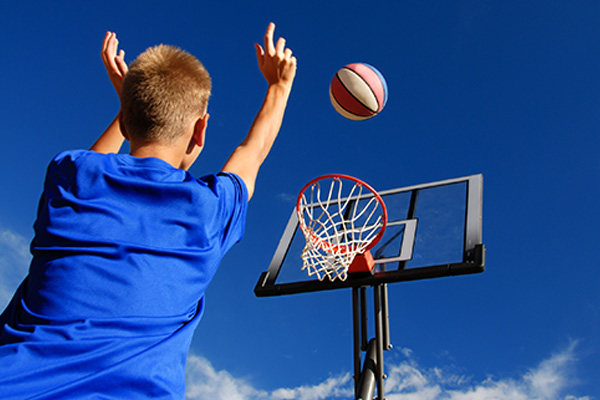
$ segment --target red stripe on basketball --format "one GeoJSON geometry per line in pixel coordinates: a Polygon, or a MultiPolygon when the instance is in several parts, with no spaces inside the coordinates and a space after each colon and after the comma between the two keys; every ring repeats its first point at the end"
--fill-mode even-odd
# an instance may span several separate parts
{"type": "Polygon", "coordinates": [[[364,80],[371,89],[376,98],[377,98],[378,108],[377,112],[381,111],[384,105],[385,97],[385,89],[377,73],[370,68],[366,65],[361,63],[352,63],[344,67],[353,71],[364,80]]]}
{"type": "Polygon", "coordinates": [[[375,114],[373,111],[366,107],[353,96],[346,88],[342,83],[336,73],[331,85],[333,95],[337,103],[344,109],[350,113],[360,116],[371,116],[375,114]]]}

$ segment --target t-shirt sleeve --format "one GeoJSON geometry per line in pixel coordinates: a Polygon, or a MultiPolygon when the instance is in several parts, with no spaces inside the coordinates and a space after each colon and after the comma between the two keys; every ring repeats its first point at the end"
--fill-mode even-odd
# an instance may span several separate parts
{"type": "Polygon", "coordinates": [[[216,175],[215,189],[220,201],[220,208],[221,220],[225,223],[223,233],[221,240],[221,248],[223,254],[228,251],[231,247],[242,239],[245,229],[246,214],[248,203],[248,194],[246,186],[240,177],[232,173],[222,172],[216,175]]]}

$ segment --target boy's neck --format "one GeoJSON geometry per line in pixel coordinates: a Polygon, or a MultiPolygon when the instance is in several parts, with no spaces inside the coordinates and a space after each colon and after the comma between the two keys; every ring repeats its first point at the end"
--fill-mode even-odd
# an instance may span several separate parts
{"type": "Polygon", "coordinates": [[[181,152],[176,147],[166,146],[161,144],[151,143],[153,144],[137,145],[131,145],[130,155],[135,157],[144,158],[152,157],[160,159],[166,162],[176,168],[181,168],[182,161],[181,152]]]}
{"type": "Polygon", "coordinates": [[[146,142],[134,140],[130,140],[130,155],[141,158],[154,157],[163,160],[178,169],[188,170],[194,162],[203,149],[204,145],[204,135],[209,115],[207,113],[189,123],[187,129],[172,142],[167,143],[153,142],[146,142]]]}

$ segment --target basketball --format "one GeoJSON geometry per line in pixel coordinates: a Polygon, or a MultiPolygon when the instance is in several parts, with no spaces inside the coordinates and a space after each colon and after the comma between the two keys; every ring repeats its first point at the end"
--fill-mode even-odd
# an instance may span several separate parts
{"type": "Polygon", "coordinates": [[[374,67],[368,64],[362,63],[353,63],[345,66],[338,71],[332,80],[329,91],[331,103],[339,114],[346,118],[356,121],[365,120],[373,117],[379,113],[384,107],[387,101],[388,91],[386,82],[382,74],[374,67]]]}

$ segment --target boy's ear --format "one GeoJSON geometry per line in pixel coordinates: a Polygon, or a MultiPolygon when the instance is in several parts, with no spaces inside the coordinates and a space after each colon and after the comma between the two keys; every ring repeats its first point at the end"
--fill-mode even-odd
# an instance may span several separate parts
{"type": "Polygon", "coordinates": [[[205,134],[208,122],[209,116],[207,112],[203,117],[198,119],[195,124],[194,128],[194,132],[193,139],[196,145],[200,147],[204,147],[205,138],[205,134]]]}
{"type": "Polygon", "coordinates": [[[129,137],[124,125],[123,120],[122,113],[120,110],[119,115],[119,127],[122,134],[127,141],[129,141],[129,137]]]}

